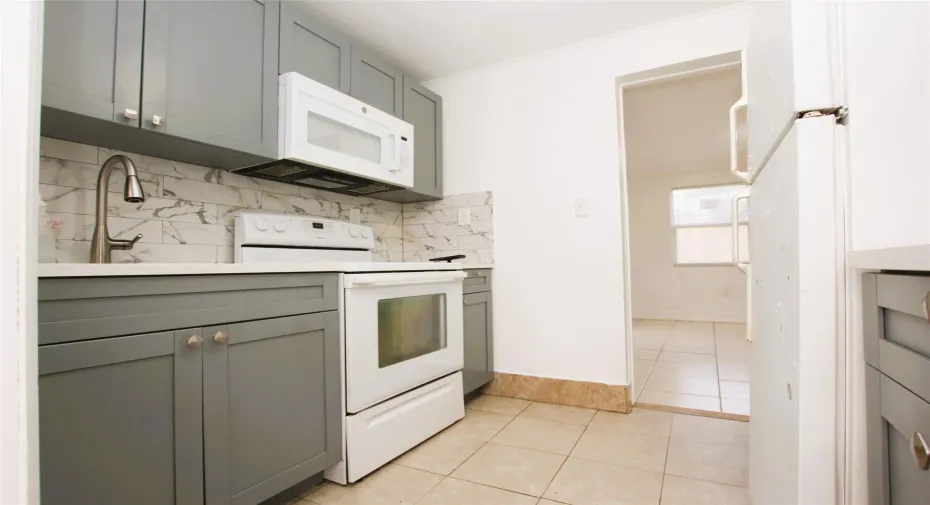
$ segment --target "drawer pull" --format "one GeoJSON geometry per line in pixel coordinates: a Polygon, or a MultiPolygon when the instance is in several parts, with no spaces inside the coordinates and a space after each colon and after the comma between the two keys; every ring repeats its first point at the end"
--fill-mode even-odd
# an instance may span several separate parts
{"type": "Polygon", "coordinates": [[[911,451],[915,458],[917,465],[920,470],[927,471],[930,467],[930,448],[923,436],[920,432],[913,432],[911,439],[911,451]]]}
{"type": "Polygon", "coordinates": [[[187,345],[192,348],[200,348],[203,342],[203,338],[201,336],[197,335],[192,335],[187,341],[187,345]]]}

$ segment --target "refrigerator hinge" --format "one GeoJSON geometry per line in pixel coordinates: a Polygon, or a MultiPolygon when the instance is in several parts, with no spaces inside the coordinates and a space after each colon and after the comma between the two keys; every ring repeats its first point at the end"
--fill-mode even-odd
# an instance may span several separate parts
{"type": "Polygon", "coordinates": [[[812,109],[798,112],[796,118],[800,119],[825,116],[829,115],[836,116],[836,124],[845,124],[845,119],[847,118],[849,111],[847,106],[837,106],[833,107],[816,109],[812,109]]]}

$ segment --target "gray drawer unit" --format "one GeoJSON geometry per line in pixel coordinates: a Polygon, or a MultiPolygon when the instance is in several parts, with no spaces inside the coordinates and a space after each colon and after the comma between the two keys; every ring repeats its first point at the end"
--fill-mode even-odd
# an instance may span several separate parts
{"type": "Polygon", "coordinates": [[[864,274],[863,279],[863,321],[864,351],[866,362],[919,396],[926,401],[930,401],[930,322],[925,311],[930,301],[930,277],[888,274],[864,274]]]}
{"type": "Polygon", "coordinates": [[[93,278],[57,278],[39,279],[39,345],[195,327],[334,310],[338,308],[338,274],[250,274],[243,275],[158,276],[93,278]]]}
{"type": "Polygon", "coordinates": [[[467,276],[463,281],[463,294],[468,294],[489,291],[491,290],[491,284],[492,274],[490,269],[475,269],[471,270],[466,270],[465,272],[467,276]]]}
{"type": "Polygon", "coordinates": [[[899,384],[871,366],[866,366],[867,403],[867,417],[869,492],[869,503],[873,505],[926,505],[930,496],[930,446],[930,405],[899,384]]]}

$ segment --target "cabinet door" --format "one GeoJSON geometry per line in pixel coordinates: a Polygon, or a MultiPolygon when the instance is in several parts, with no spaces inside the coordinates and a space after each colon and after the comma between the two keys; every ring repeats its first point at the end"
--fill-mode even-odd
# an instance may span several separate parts
{"type": "Polygon", "coordinates": [[[279,70],[281,74],[294,71],[321,83],[348,94],[350,90],[350,48],[348,39],[313,19],[310,14],[302,10],[291,2],[286,2],[281,6],[280,25],[280,61],[279,70]]]}
{"type": "Polygon", "coordinates": [[[464,355],[463,388],[466,394],[491,381],[493,377],[493,341],[491,291],[464,295],[464,355]]]}
{"type": "Polygon", "coordinates": [[[146,4],[143,79],[142,127],[184,138],[261,156],[274,157],[277,153],[277,108],[278,2],[271,0],[180,1],[151,1],[146,4]]]}
{"type": "Polygon", "coordinates": [[[338,311],[263,320],[205,328],[204,369],[204,419],[206,504],[211,505],[254,505],[308,478],[341,459],[342,422],[340,360],[338,333],[338,311]]]}
{"type": "Polygon", "coordinates": [[[414,186],[411,191],[437,198],[442,198],[442,98],[405,75],[403,79],[404,84],[403,103],[403,119],[414,125],[414,186]]]}
{"type": "Polygon", "coordinates": [[[40,466],[42,503],[46,505],[92,504],[96,505],[157,504],[199,505],[203,503],[202,415],[201,404],[202,389],[200,329],[130,336],[39,347],[40,466]]]}
{"type": "Polygon", "coordinates": [[[351,96],[380,110],[399,117],[402,115],[403,81],[401,72],[354,44],[351,49],[351,96]]]}
{"type": "Polygon", "coordinates": [[[45,2],[42,105],[100,119],[115,121],[134,126],[139,126],[138,117],[125,111],[138,111],[141,79],[142,43],[144,5],[141,0],[73,1],[45,2]]]}

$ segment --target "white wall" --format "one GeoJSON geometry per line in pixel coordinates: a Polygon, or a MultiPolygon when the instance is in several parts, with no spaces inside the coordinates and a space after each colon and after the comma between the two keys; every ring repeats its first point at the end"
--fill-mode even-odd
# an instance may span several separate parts
{"type": "Polygon", "coordinates": [[[691,172],[666,173],[660,172],[631,174],[628,178],[628,200],[630,235],[632,314],[636,319],[662,319],[691,321],[746,322],[746,275],[733,266],[675,266],[675,243],[671,222],[670,193],[672,189],[691,186],[702,186],[740,182],[728,170],[728,160],[724,160],[717,169],[691,172]]]}
{"type": "Polygon", "coordinates": [[[622,267],[621,212],[616,85],[617,76],[741,49],[745,46],[749,10],[739,6],[568,46],[522,59],[431,81],[428,85],[444,98],[444,191],[453,194],[492,189],[495,199],[495,369],[501,372],[628,385],[622,267]],[[574,199],[588,198],[592,212],[588,218],[573,217],[574,199]]]}

